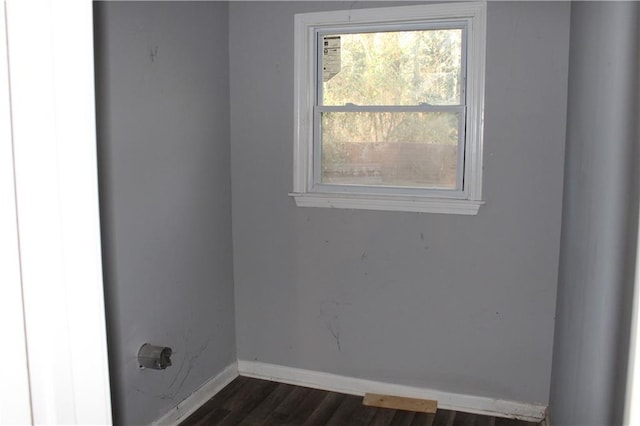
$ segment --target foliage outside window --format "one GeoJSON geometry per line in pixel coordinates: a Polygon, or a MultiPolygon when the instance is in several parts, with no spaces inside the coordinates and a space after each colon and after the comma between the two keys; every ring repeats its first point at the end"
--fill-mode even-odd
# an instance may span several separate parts
{"type": "Polygon", "coordinates": [[[484,67],[485,3],[449,4],[317,13],[296,15],[296,115],[294,196],[299,206],[355,208],[469,214],[476,214],[481,203],[482,121],[484,67]]]}

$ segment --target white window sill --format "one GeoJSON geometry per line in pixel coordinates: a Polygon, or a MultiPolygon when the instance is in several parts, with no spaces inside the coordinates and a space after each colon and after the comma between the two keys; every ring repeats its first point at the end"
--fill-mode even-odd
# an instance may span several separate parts
{"type": "Polygon", "coordinates": [[[346,195],[329,193],[290,193],[289,195],[294,198],[298,207],[315,207],[372,210],[451,214],[468,215],[477,215],[480,207],[485,201],[438,198],[412,197],[408,196],[373,195],[351,194],[346,195]]]}

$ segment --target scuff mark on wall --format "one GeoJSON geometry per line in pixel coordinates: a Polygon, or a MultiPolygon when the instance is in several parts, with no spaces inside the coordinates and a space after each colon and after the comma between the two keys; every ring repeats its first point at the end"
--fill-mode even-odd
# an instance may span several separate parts
{"type": "Polygon", "coordinates": [[[155,62],[156,57],[157,59],[158,51],[158,46],[156,46],[152,48],[151,47],[149,56],[151,61],[151,62],[155,62]]]}
{"type": "Polygon", "coordinates": [[[174,392],[174,396],[179,393],[183,386],[191,371],[196,364],[197,360],[207,348],[211,340],[207,340],[207,341],[203,343],[193,355],[189,358],[187,371],[186,372],[176,391],[174,392]]]}
{"type": "Polygon", "coordinates": [[[334,338],[336,342],[338,351],[341,352],[340,336],[340,332],[339,329],[336,330],[335,331],[329,323],[327,326],[327,328],[331,334],[334,338]]]}
{"type": "MultiPolygon", "coordinates": [[[[169,384],[166,388],[166,392],[158,393],[145,391],[139,388],[135,388],[136,392],[155,398],[158,398],[164,400],[172,400],[179,394],[183,387],[193,368],[196,366],[198,358],[203,354],[211,342],[211,340],[207,340],[197,349],[193,353],[187,352],[184,357],[183,357],[178,370],[169,384]],[[177,385],[179,379],[179,384],[177,385]]],[[[192,330],[188,330],[185,338],[184,347],[188,349],[192,330]]]]}
{"type": "MultiPolygon", "coordinates": [[[[180,366],[178,370],[170,384],[169,383],[168,389],[171,389],[177,380],[183,370],[186,361],[186,357],[182,357],[182,362],[181,360],[180,366]]],[[[192,329],[189,329],[186,334],[185,341],[183,347],[187,348],[188,346],[190,337],[192,333],[192,329]]]]}
{"type": "Polygon", "coordinates": [[[320,317],[323,321],[327,329],[335,340],[338,351],[341,352],[341,341],[340,334],[341,328],[340,324],[341,320],[340,318],[344,306],[351,306],[351,302],[342,302],[334,300],[324,300],[320,306],[320,317]]]}
{"type": "Polygon", "coordinates": [[[183,370],[185,364],[186,358],[187,357],[183,357],[179,368],[173,379],[169,385],[168,388],[170,390],[175,383],[183,370]]]}

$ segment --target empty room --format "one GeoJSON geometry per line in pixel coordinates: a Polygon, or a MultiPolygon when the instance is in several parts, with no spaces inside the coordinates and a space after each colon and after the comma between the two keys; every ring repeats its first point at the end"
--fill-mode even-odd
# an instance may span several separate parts
{"type": "Polygon", "coordinates": [[[640,103],[640,3],[631,2],[177,1],[102,1],[85,8],[81,37],[62,30],[63,14],[49,1],[49,14],[14,30],[11,22],[26,22],[27,8],[9,0],[3,17],[8,75],[1,83],[11,89],[9,131],[13,191],[18,274],[15,279],[24,331],[15,338],[25,346],[26,377],[27,423],[352,425],[363,424],[615,425],[640,420],[633,410],[636,273],[639,189],[637,168],[640,103]],[[63,141],[49,147],[52,169],[34,163],[35,114],[49,114],[41,128],[64,140],[63,114],[56,78],[69,80],[67,56],[57,46],[83,39],[88,74],[90,151],[83,161],[93,195],[88,211],[64,207],[87,197],[63,186],[83,182],[66,173],[63,141]],[[74,310],[73,289],[69,247],[81,247],[65,235],[85,213],[93,218],[97,283],[91,313],[74,310]],[[28,57],[18,44],[35,24],[52,31],[51,57],[52,109],[19,102],[32,84],[28,57]],[[45,185],[56,185],[62,226],[48,237],[41,215],[45,185]],[[37,284],[47,276],[33,272],[49,238],[60,238],[63,255],[46,257],[59,278],[44,291],[37,284]],[[92,387],[80,377],[101,365],[101,410],[79,409],[92,398],[92,387]],[[47,346],[67,326],[69,344],[46,357],[47,346]],[[41,314],[58,303],[69,306],[63,320],[41,314]],[[74,330],[74,324],[95,315],[94,331],[74,330]],[[101,344],[83,352],[81,336],[90,336],[101,344]],[[36,171],[45,183],[29,184],[36,171]]]}

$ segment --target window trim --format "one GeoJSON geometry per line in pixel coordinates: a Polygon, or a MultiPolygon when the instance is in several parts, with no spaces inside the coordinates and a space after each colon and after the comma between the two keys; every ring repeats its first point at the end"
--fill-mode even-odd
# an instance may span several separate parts
{"type": "Polygon", "coordinates": [[[308,13],[295,15],[294,66],[294,174],[292,195],[298,207],[324,207],[377,210],[440,213],[475,215],[482,204],[482,176],[486,34],[486,2],[453,3],[308,13]],[[352,187],[346,191],[323,184],[321,192],[314,185],[314,150],[313,135],[314,131],[315,75],[316,32],[327,28],[344,30],[365,25],[410,25],[443,20],[467,21],[466,78],[465,92],[466,98],[466,132],[464,148],[464,186],[462,192],[429,189],[407,192],[400,190],[395,195],[389,191],[378,193],[369,191],[360,193],[352,187]]]}

